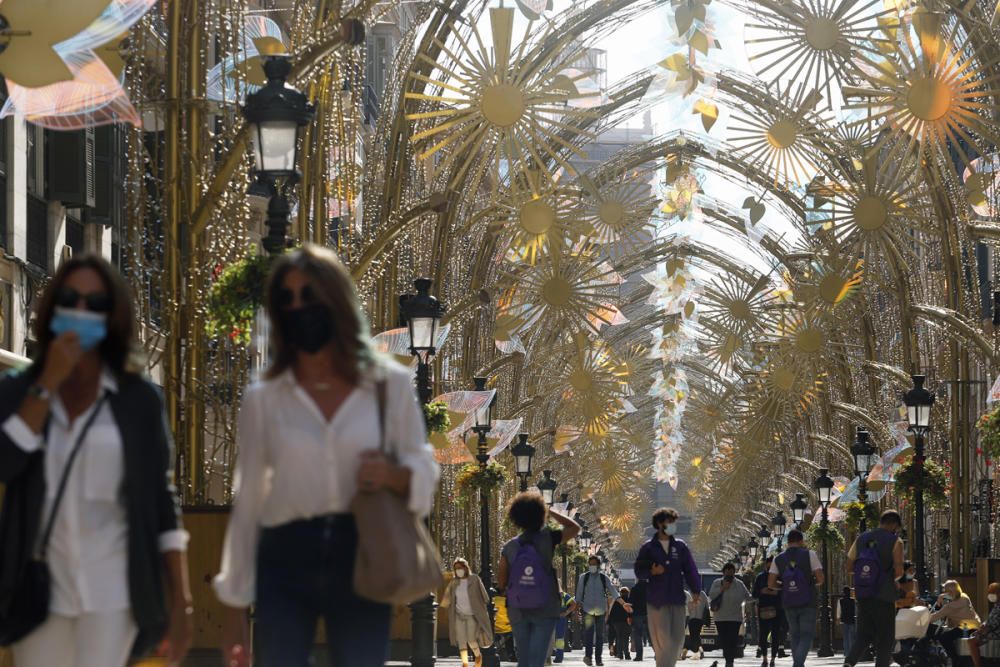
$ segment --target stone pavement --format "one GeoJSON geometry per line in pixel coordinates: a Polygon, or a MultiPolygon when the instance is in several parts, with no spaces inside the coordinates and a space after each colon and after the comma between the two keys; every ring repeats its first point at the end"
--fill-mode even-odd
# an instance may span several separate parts
{"type": "MultiPolygon", "coordinates": [[[[725,666],[720,653],[707,654],[703,660],[691,659],[677,662],[678,667],[711,667],[714,660],[719,660],[719,667],[725,666]]],[[[831,658],[818,658],[812,653],[807,661],[808,667],[841,667],[843,663],[843,656],[839,655],[831,658]]],[[[642,663],[607,658],[603,659],[605,667],[625,667],[641,665],[645,667],[656,667],[651,652],[642,663]]],[[[584,667],[582,651],[575,651],[567,655],[562,667],[584,667]]],[[[460,667],[461,663],[458,658],[446,658],[436,660],[436,665],[442,667],[460,667]]],[[[759,667],[760,659],[753,658],[752,656],[736,661],[737,667],[759,667]]],[[[792,663],[791,658],[776,660],[776,667],[791,667],[792,663]]],[[[505,663],[501,667],[513,667],[514,663],[505,663]]]]}

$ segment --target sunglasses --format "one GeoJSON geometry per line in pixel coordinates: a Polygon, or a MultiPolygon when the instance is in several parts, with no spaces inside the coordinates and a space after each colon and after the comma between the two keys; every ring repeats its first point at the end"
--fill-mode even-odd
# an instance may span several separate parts
{"type": "MultiPolygon", "coordinates": [[[[295,292],[289,288],[281,287],[277,293],[277,305],[281,308],[287,308],[293,304],[295,297],[295,292]]],[[[305,305],[310,305],[316,303],[317,299],[314,291],[310,285],[305,285],[299,293],[300,301],[305,305]]]]}
{"type": "Polygon", "coordinates": [[[82,294],[73,288],[63,287],[57,291],[55,299],[55,305],[59,307],[68,308],[76,308],[82,299],[86,310],[99,313],[109,313],[112,309],[112,300],[110,296],[104,293],[94,293],[82,294]]]}

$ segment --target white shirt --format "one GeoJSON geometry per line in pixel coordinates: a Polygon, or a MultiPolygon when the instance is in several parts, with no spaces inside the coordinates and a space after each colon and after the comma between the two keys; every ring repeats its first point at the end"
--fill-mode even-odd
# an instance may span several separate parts
{"type": "MultiPolygon", "coordinates": [[[[347,513],[357,489],[356,480],[362,451],[378,450],[380,445],[377,400],[374,380],[366,377],[346,398],[329,423],[289,370],[279,377],[247,387],[238,419],[239,452],[234,479],[234,501],[222,555],[221,571],[213,583],[218,598],[227,605],[244,608],[255,600],[256,554],[260,528],[333,513],[347,513]]],[[[386,441],[397,462],[411,471],[409,509],[420,517],[430,514],[439,473],[432,447],[428,444],[422,409],[417,402],[409,369],[386,361],[386,441]]]]}
{"type": "MultiPolygon", "coordinates": [[[[66,490],[58,509],[47,551],[47,560],[52,578],[51,612],[66,616],[119,611],[131,608],[128,586],[128,528],[126,510],[121,498],[124,479],[124,456],[121,435],[109,405],[105,400],[85,437],[67,480],[66,490]]],[[[47,437],[34,433],[16,413],[3,422],[3,430],[19,448],[30,453],[45,447],[44,467],[46,495],[38,533],[41,540],[69,454],[96,405],[92,406],[69,424],[68,415],[58,395],[53,395],[50,405],[50,420],[47,437]]],[[[178,529],[162,533],[159,537],[160,551],[185,550],[188,536],[186,531],[178,529]]],[[[101,378],[101,391],[117,393],[118,385],[111,373],[103,372],[101,378]]]]}
{"type": "Polygon", "coordinates": [[[469,594],[469,580],[467,576],[460,580],[456,588],[456,609],[459,614],[466,616],[472,616],[474,615],[469,594]]]}

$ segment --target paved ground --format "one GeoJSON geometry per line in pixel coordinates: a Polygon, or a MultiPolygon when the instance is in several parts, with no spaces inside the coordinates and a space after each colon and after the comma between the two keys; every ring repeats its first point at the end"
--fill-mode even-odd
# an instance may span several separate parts
{"type": "MultiPolygon", "coordinates": [[[[718,659],[720,665],[724,665],[721,654],[707,654],[703,660],[686,660],[678,663],[678,667],[711,667],[714,660],[718,659]]],[[[812,654],[807,662],[808,667],[841,667],[843,663],[843,656],[821,659],[812,654]]],[[[641,663],[621,661],[613,658],[604,658],[604,667],[626,667],[640,664],[645,667],[654,667],[655,663],[651,654],[641,663]]],[[[582,651],[576,651],[567,655],[562,667],[584,667],[582,651]]],[[[760,663],[759,659],[749,657],[736,662],[737,667],[759,667],[760,663]]],[[[461,663],[456,657],[446,659],[439,659],[436,664],[441,667],[460,667],[461,663]]],[[[791,667],[791,658],[776,660],[776,667],[791,667]]],[[[503,667],[509,667],[515,663],[503,663],[503,667]]]]}

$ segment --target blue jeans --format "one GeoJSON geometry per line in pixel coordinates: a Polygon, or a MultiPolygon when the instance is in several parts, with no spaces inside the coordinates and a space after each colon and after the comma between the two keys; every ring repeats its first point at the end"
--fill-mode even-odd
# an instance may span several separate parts
{"type": "Polygon", "coordinates": [[[793,667],[804,667],[807,655],[811,649],[815,634],[817,613],[815,607],[807,606],[805,607],[785,607],[785,613],[791,638],[791,649],[793,661],[793,667]]]}
{"type": "Polygon", "coordinates": [[[330,515],[313,519],[294,521],[276,527],[262,529],[258,545],[256,595],[255,630],[257,665],[264,667],[310,667],[318,619],[323,618],[326,627],[331,667],[382,667],[388,655],[391,607],[357,597],[352,586],[357,535],[352,515],[330,515]]]}
{"type": "Polygon", "coordinates": [[[602,656],[606,627],[606,616],[602,614],[592,614],[586,613],[583,615],[584,623],[584,639],[585,653],[586,657],[590,657],[595,656],[600,660],[602,656]]]}
{"type": "Polygon", "coordinates": [[[842,629],[844,654],[846,656],[850,653],[851,648],[856,640],[857,632],[857,628],[855,624],[851,623],[851,624],[845,623],[841,624],[842,629]]]}
{"type": "Polygon", "coordinates": [[[512,624],[518,659],[517,667],[544,667],[555,628],[558,618],[552,617],[550,618],[527,618],[512,624]]]}

